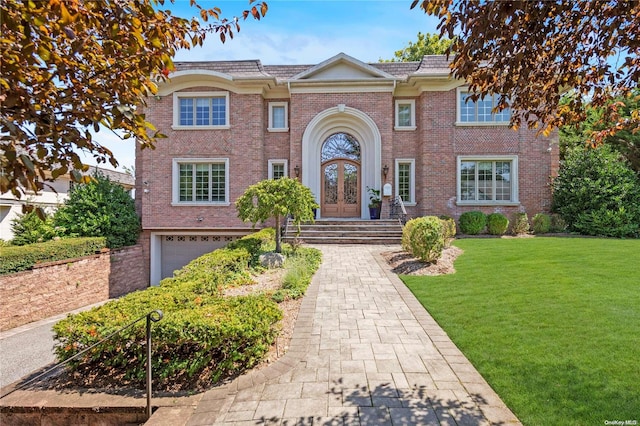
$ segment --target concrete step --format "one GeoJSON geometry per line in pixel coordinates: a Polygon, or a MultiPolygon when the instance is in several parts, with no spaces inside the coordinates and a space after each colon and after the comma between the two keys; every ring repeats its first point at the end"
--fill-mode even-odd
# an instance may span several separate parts
{"type": "Polygon", "coordinates": [[[330,220],[324,219],[319,220],[314,223],[305,223],[300,225],[300,233],[298,234],[298,227],[290,223],[288,225],[283,240],[287,242],[291,242],[297,239],[311,244],[399,244],[402,236],[402,226],[398,220],[330,220]]]}

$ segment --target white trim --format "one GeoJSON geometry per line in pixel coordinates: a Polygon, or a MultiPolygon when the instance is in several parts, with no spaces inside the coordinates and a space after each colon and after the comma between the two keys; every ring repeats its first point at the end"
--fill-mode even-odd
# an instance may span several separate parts
{"type": "Polygon", "coordinates": [[[229,168],[229,158],[172,158],[172,206],[226,206],[230,205],[229,198],[229,177],[230,173],[229,168]],[[214,164],[224,163],[225,167],[225,202],[205,202],[189,201],[187,202],[179,200],[179,164],[195,164],[197,163],[214,164]]]}
{"type": "Polygon", "coordinates": [[[395,102],[395,122],[394,130],[399,131],[411,131],[416,130],[415,103],[415,99],[397,99],[395,102]],[[410,126],[401,126],[399,123],[399,107],[402,105],[410,105],[410,126]]]}
{"type": "Polygon", "coordinates": [[[395,161],[395,170],[394,177],[395,175],[394,184],[395,196],[399,195],[399,164],[410,164],[410,177],[409,175],[410,183],[409,189],[411,201],[403,200],[403,203],[407,206],[414,206],[418,203],[416,202],[415,183],[415,159],[411,158],[396,158],[395,161]]]}
{"type": "Polygon", "coordinates": [[[517,155],[458,155],[456,162],[456,201],[457,205],[466,206],[516,206],[520,205],[519,196],[519,178],[518,171],[519,167],[518,162],[519,159],[517,155]],[[511,166],[510,175],[512,196],[510,200],[499,200],[495,201],[491,200],[461,200],[461,163],[464,161],[511,161],[511,166]]]}
{"type": "Polygon", "coordinates": [[[269,102],[268,107],[268,126],[267,130],[270,132],[289,132],[288,121],[288,102],[283,101],[281,102],[269,102]],[[273,107],[284,107],[284,127],[274,127],[273,120],[273,107]]]}
{"type": "MultiPolygon", "coordinates": [[[[461,119],[461,107],[462,109],[461,94],[464,93],[469,93],[469,90],[467,86],[461,86],[456,88],[456,120],[455,125],[458,126],[463,127],[467,126],[478,127],[494,126],[505,127],[510,125],[510,120],[504,121],[473,121],[475,122],[463,121],[461,119]]],[[[492,112],[492,117],[496,114],[492,112]]],[[[476,115],[477,118],[477,112],[476,115]]]]}
{"type": "Polygon", "coordinates": [[[284,169],[284,176],[287,177],[288,175],[288,160],[286,159],[269,159],[268,162],[268,179],[273,179],[273,165],[278,164],[279,164],[283,165],[284,169]]]}
{"type": "MultiPolygon", "coordinates": [[[[338,105],[327,109],[317,114],[306,127],[302,137],[302,149],[301,182],[310,188],[316,200],[320,205],[321,185],[321,153],[322,145],[328,137],[336,133],[343,132],[352,135],[361,145],[361,219],[369,219],[368,198],[365,187],[381,188],[381,134],[376,124],[370,116],[363,112],[354,108],[342,105],[338,105]]],[[[321,212],[318,212],[318,218],[321,218],[321,212]]]]}
{"type": "Polygon", "coordinates": [[[397,77],[363,62],[351,56],[341,52],[310,68],[291,77],[290,81],[292,81],[307,79],[315,74],[320,73],[322,70],[330,68],[336,64],[341,63],[346,63],[372,76],[372,78],[381,78],[385,79],[396,80],[397,77]]]}
{"type": "Polygon", "coordinates": [[[173,92],[173,121],[172,130],[207,130],[230,129],[229,91],[207,91],[205,92],[173,92]],[[192,125],[180,125],[180,109],[179,100],[182,98],[222,98],[223,96],[225,100],[225,125],[208,125],[204,126],[192,125]]]}

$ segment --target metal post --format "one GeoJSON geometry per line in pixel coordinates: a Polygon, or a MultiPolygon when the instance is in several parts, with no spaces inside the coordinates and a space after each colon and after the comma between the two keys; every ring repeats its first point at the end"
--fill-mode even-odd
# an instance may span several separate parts
{"type": "Polygon", "coordinates": [[[156,322],[161,320],[163,316],[163,311],[157,310],[149,313],[146,318],[146,350],[147,354],[146,359],[146,382],[147,404],[146,410],[147,414],[147,418],[150,418],[152,414],[151,400],[152,388],[152,368],[151,351],[152,353],[151,344],[151,321],[156,322]]]}

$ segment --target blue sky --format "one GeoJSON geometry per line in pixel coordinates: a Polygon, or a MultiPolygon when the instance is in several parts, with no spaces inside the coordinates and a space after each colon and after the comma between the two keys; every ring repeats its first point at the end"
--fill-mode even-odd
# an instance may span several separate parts
{"type": "MultiPolygon", "coordinates": [[[[203,46],[179,52],[174,59],[178,61],[203,61],[252,59],[260,59],[263,64],[316,64],[337,54],[343,52],[365,62],[376,62],[380,59],[391,59],[395,51],[403,48],[411,41],[416,41],[418,31],[425,33],[436,33],[438,20],[425,14],[418,8],[410,10],[411,0],[267,0],[269,8],[267,15],[258,22],[250,18],[240,22],[241,31],[222,44],[217,36],[209,36],[203,46]]],[[[99,132],[95,139],[112,149],[121,166],[133,167],[135,146],[132,140],[122,141],[106,132],[99,132]]],[[[250,8],[248,0],[199,0],[200,5],[208,8],[216,6],[220,8],[224,17],[240,16],[241,11],[250,8]]],[[[189,6],[189,0],[176,0],[173,5],[167,0],[164,5],[175,15],[189,17],[196,15],[197,11],[189,6]]]]}

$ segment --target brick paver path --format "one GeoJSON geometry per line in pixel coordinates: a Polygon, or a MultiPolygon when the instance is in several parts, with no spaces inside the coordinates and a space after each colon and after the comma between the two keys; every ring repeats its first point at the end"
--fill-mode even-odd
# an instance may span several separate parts
{"type": "Polygon", "coordinates": [[[323,263],[315,276],[302,304],[289,350],[286,355],[270,366],[240,377],[231,383],[206,392],[186,424],[191,425],[430,425],[448,424],[473,425],[520,424],[517,419],[399,279],[392,272],[379,253],[391,247],[359,245],[318,245],[323,254],[323,263]]]}

